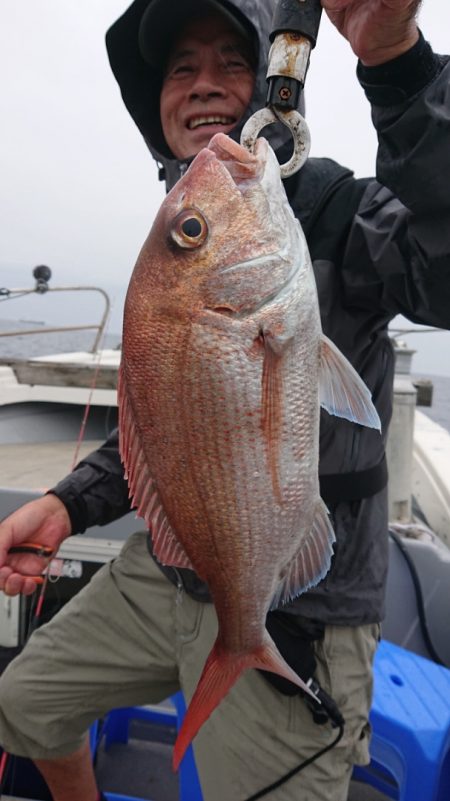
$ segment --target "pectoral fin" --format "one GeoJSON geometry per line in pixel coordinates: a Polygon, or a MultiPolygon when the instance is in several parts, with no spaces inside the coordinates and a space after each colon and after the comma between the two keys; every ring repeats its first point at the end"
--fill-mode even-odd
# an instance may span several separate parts
{"type": "Polygon", "coordinates": [[[283,377],[282,364],[283,354],[282,350],[276,348],[275,339],[268,334],[261,333],[259,340],[263,347],[264,353],[262,380],[262,428],[266,442],[269,466],[274,494],[278,502],[282,504],[282,494],[279,477],[279,459],[280,437],[283,419],[283,377]]]}
{"type": "Polygon", "coordinates": [[[319,393],[321,406],[329,413],[365,426],[381,430],[381,423],[377,412],[372,402],[370,391],[350,363],[334,344],[323,334],[321,344],[319,382],[319,393]]]}

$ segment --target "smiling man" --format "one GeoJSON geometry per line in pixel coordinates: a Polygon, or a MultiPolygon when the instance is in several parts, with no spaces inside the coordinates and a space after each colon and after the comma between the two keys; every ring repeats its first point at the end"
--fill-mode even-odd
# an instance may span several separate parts
{"type": "Polygon", "coordinates": [[[186,159],[195,155],[218,132],[229,133],[235,129],[247,110],[254,90],[256,61],[255,36],[244,17],[240,20],[228,10],[208,0],[188,0],[178,11],[175,23],[172,15],[168,16],[168,7],[163,5],[162,0],[155,0],[144,14],[140,28],[141,49],[147,62],[158,71],[163,71],[163,80],[160,98],[160,117],[165,141],[176,159],[186,159]]]}
{"type": "Polygon", "coordinates": [[[230,133],[244,116],[252,95],[255,81],[250,41],[219,14],[189,24],[173,45],[166,65],[161,94],[160,111],[164,137],[173,154],[180,159],[186,159],[193,156],[206,146],[214,134],[219,132],[230,133]]]}
{"type": "MultiPolygon", "coordinates": [[[[415,19],[418,0],[323,0],[324,9],[358,56],[357,75],[369,101],[380,145],[376,163],[378,179],[355,179],[351,171],[328,159],[310,159],[285,185],[291,207],[304,228],[314,267],[324,332],[343,351],[370,388],[383,426],[383,439],[374,431],[322,414],[320,437],[320,491],[330,511],[337,541],[330,573],[315,587],[268,616],[268,629],[292,667],[306,679],[312,674],[337,704],[345,720],[344,736],[337,745],[269,795],[275,801],[346,801],[353,764],[367,762],[373,661],[383,615],[387,559],[387,478],[383,450],[392,409],[393,354],[388,335],[388,322],[399,312],[421,323],[447,328],[450,303],[450,106],[450,58],[435,55],[418,30],[415,19]]],[[[33,758],[50,786],[55,801],[96,801],[99,797],[85,731],[91,722],[113,707],[162,701],[181,687],[189,701],[216,634],[217,621],[207,588],[192,571],[161,566],[153,556],[151,534],[140,530],[128,540],[118,558],[97,573],[91,583],[48,624],[37,631],[0,681],[0,742],[9,752],[33,758]]],[[[110,62],[125,103],[170,189],[214,133],[221,130],[237,140],[248,116],[265,105],[267,54],[275,0],[135,0],[106,35],[110,62]]],[[[329,724],[319,727],[296,689],[253,670],[245,672],[193,741],[205,801],[244,801],[329,745],[335,735],[329,724]]],[[[0,525],[0,587],[8,596],[37,590],[33,576],[45,566],[41,558],[7,553],[11,547],[31,540],[57,548],[66,537],[123,516],[131,508],[115,431],[101,448],[88,456],[48,494],[18,510],[0,525]]],[[[282,162],[292,146],[285,126],[270,126],[264,131],[282,162]]]]}

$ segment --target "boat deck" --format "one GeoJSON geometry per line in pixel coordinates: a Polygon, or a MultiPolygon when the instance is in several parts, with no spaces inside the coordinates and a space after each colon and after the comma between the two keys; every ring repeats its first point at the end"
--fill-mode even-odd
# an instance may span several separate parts
{"type": "Polygon", "coordinates": [[[66,387],[85,387],[90,388],[94,382],[98,389],[115,389],[117,385],[117,378],[120,359],[120,350],[104,350],[99,353],[77,352],[30,358],[26,359],[12,358],[0,360],[0,367],[7,367],[11,369],[18,384],[66,387]]]}
{"type": "MultiPolygon", "coordinates": [[[[173,773],[171,764],[172,754],[172,742],[151,743],[132,737],[127,745],[112,745],[107,753],[100,749],[96,769],[98,785],[105,791],[122,793],[144,799],[149,797],[153,801],[179,801],[178,783],[177,778],[173,773]]],[[[373,788],[352,780],[347,801],[387,801],[387,797],[373,788]]],[[[243,799],[236,799],[233,801],[243,801],[243,799]]]]}
{"type": "MultiPolygon", "coordinates": [[[[49,443],[17,443],[0,445],[0,488],[23,489],[35,491],[45,490],[54,485],[72,470],[75,453],[75,444],[71,442],[53,442],[49,443]]],[[[101,441],[91,441],[81,443],[77,462],[101,444],[101,441]]]]}
{"type": "MultiPolygon", "coordinates": [[[[127,745],[112,745],[107,753],[100,749],[96,769],[96,775],[99,786],[104,792],[119,793],[153,801],[179,801],[178,780],[171,767],[172,749],[172,742],[151,742],[133,737],[127,745]]],[[[347,801],[387,801],[387,797],[373,788],[352,780],[347,801]]],[[[2,801],[38,801],[40,800],[7,795],[2,795],[2,801]]]]}

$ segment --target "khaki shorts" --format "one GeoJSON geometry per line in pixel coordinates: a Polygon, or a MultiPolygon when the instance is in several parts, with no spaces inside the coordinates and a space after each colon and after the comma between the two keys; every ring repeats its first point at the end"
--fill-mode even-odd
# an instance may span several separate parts
{"type": "MultiPolygon", "coordinates": [[[[95,574],[89,585],[73,598],[52,621],[36,631],[19,657],[7,668],[0,681],[0,742],[7,751],[38,760],[65,755],[79,748],[89,724],[113,707],[160,702],[181,688],[190,699],[218,629],[213,605],[196,602],[173,586],[159,571],[147,551],[146,534],[139,532],[128,540],[118,558],[95,574]]],[[[240,801],[274,781],[332,741],[337,732],[328,725],[318,726],[300,697],[286,697],[277,692],[260,674],[247,670],[196,736],[194,746],[205,801],[240,801]]],[[[337,703],[347,722],[341,743],[270,796],[275,801],[346,801],[353,763],[368,763],[368,717],[372,688],[372,662],[379,635],[378,625],[356,627],[327,627],[324,640],[317,643],[318,681],[337,703]]]]}

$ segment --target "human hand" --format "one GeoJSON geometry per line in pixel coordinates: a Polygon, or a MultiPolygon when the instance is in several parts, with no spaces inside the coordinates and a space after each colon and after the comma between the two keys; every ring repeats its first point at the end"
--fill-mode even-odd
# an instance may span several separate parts
{"type": "Polygon", "coordinates": [[[51,547],[55,554],[61,543],[71,532],[71,522],[65,506],[55,495],[49,494],[25,504],[6,518],[0,524],[0,589],[6,594],[12,596],[20,594],[29,595],[36,590],[38,583],[32,576],[39,576],[48,563],[50,559],[30,554],[9,554],[10,548],[32,542],[51,547]]]}
{"type": "Polygon", "coordinates": [[[348,40],[354,52],[365,66],[375,66],[386,62],[408,51],[417,41],[419,36],[416,20],[416,14],[421,0],[322,0],[322,5],[331,21],[342,35],[348,40]]]}

